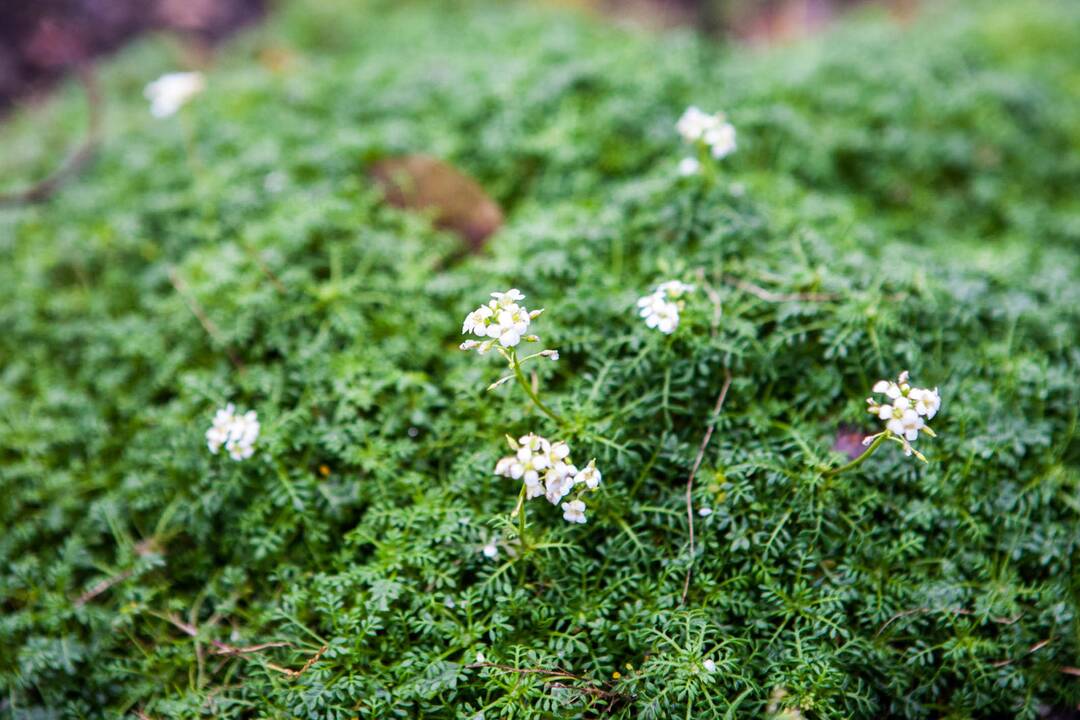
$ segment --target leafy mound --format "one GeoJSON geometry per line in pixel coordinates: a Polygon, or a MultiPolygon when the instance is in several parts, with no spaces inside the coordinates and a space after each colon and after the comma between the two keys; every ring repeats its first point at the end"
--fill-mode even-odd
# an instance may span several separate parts
{"type": "MultiPolygon", "coordinates": [[[[912,29],[870,16],[791,50],[723,55],[683,36],[647,37],[575,17],[518,8],[299,4],[229,50],[184,118],[152,122],[140,97],[142,84],[170,66],[164,45],[140,46],[106,67],[111,133],[97,164],[49,204],[0,213],[0,522],[0,716],[31,717],[197,716],[410,717],[742,716],[795,707],[807,717],[1036,715],[1041,707],[1080,703],[1078,599],[1080,292],[1078,278],[1080,108],[1063,100],[1080,91],[1080,16],[1070,3],[996,3],[931,11],[912,29]],[[457,239],[383,203],[365,171],[376,158],[411,152],[439,154],[475,176],[507,209],[507,221],[483,254],[460,261],[457,239]],[[516,483],[491,475],[507,434],[535,432],[568,440],[577,458],[596,456],[605,476],[586,525],[565,524],[553,507],[529,513],[538,547],[520,560],[509,556],[516,483]],[[562,359],[538,367],[546,398],[569,422],[559,429],[508,386],[486,393],[500,362],[456,350],[462,317],[492,291],[514,286],[547,311],[535,326],[562,359]],[[821,475],[839,426],[871,430],[862,402],[874,381],[906,368],[945,397],[925,467],[888,446],[852,474],[821,475]],[[728,111],[741,143],[714,187],[674,173],[681,149],[672,124],[687,104],[728,111]],[[215,409],[229,401],[258,411],[263,430],[254,458],[239,463],[208,453],[203,436],[215,409]],[[698,285],[674,336],[648,330],[632,312],[636,298],[670,277],[698,285]],[[695,484],[695,557],[686,603],[680,601],[691,558],[684,492],[689,471],[711,421],[717,424],[695,484]],[[728,372],[733,379],[721,413],[712,413],[728,372]],[[497,535],[503,546],[494,561],[479,551],[497,535]]],[[[33,170],[54,141],[31,112],[5,128],[8,177],[33,170]]],[[[46,107],[60,128],[79,126],[77,98],[46,107]]]]}

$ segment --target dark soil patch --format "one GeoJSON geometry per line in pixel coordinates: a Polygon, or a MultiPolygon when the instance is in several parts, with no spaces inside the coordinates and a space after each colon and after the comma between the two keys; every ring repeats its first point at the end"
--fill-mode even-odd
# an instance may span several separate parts
{"type": "Polygon", "coordinates": [[[98,56],[112,52],[131,39],[145,32],[165,30],[180,32],[200,42],[211,43],[226,37],[240,27],[261,18],[265,9],[265,0],[33,0],[0,0],[0,114],[10,108],[16,99],[46,88],[73,68],[98,56]]]}

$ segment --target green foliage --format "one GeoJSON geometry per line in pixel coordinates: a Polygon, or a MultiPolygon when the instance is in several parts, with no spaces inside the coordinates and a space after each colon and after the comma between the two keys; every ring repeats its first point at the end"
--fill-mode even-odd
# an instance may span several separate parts
{"type": "MultiPolygon", "coordinates": [[[[105,67],[110,125],[98,162],[47,205],[0,212],[0,717],[428,717],[760,717],[777,687],[809,718],[1035,716],[1040,705],[1076,706],[1080,687],[1061,667],[1077,664],[1080,348],[1080,125],[1077,9],[1067,2],[985,3],[933,10],[907,30],[876,16],[851,21],[820,39],[781,51],[720,53],[683,36],[651,37],[564,15],[495,6],[290,4],[274,22],[237,42],[209,73],[209,89],[178,118],[153,122],[140,95],[144,83],[173,66],[162,43],[136,47],[105,67]],[[479,178],[507,208],[508,220],[483,255],[457,262],[457,242],[420,217],[385,207],[363,171],[372,158],[418,150],[443,156],[479,178]],[[605,476],[585,526],[569,526],[548,506],[528,514],[539,547],[519,562],[478,552],[495,534],[507,540],[517,485],[491,474],[506,432],[566,438],[578,459],[596,456],[605,476]],[[535,328],[563,359],[538,366],[546,397],[570,425],[559,430],[508,385],[486,394],[500,362],[456,350],[461,319],[492,290],[513,286],[546,311],[535,328]],[[821,476],[840,422],[871,430],[862,405],[872,383],[906,368],[945,397],[923,467],[888,445],[853,474],[821,476]],[[717,187],[674,176],[681,149],[672,124],[688,103],[727,111],[741,135],[717,187]],[[207,453],[202,432],[225,401],[257,410],[264,427],[254,458],[241,464],[207,453]],[[634,299],[672,276],[699,284],[675,336],[650,331],[633,314],[634,299]],[[710,421],[717,425],[695,485],[696,552],[687,603],[679,603],[690,560],[684,492],[688,472],[710,421]],[[783,293],[829,293],[829,301],[771,301],[733,285],[733,278],[783,293]],[[253,61],[260,50],[286,47],[295,60],[278,74],[253,61]],[[711,414],[727,368],[734,378],[721,414],[711,414]],[[208,334],[191,309],[194,302],[216,330],[208,334]],[[287,643],[236,654],[221,649],[287,643]]],[[[77,128],[80,106],[74,92],[4,128],[5,184],[48,167],[55,141],[43,117],[77,128]]]]}

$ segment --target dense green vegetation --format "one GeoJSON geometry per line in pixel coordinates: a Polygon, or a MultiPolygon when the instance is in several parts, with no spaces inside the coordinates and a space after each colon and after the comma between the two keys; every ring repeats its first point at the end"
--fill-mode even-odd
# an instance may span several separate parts
{"type": "MultiPolygon", "coordinates": [[[[1002,2],[931,8],[910,28],[871,14],[790,49],[717,51],[684,35],[652,36],[533,8],[491,5],[299,3],[228,48],[208,72],[209,89],[176,118],[149,117],[141,87],[177,63],[165,41],[147,42],[103,66],[108,138],[95,164],[48,203],[0,213],[0,717],[478,717],[762,717],[777,690],[807,718],[1037,716],[1039,707],[1080,703],[1079,663],[1080,359],[1080,11],[1068,1],[1002,2]],[[505,207],[508,221],[483,254],[459,260],[457,240],[418,215],[387,208],[365,174],[373,159],[405,152],[432,152],[474,175],[505,207]],[[515,562],[508,552],[518,483],[491,475],[507,434],[534,431],[568,440],[577,458],[596,457],[605,477],[585,525],[569,525],[548,505],[529,510],[530,529],[541,546],[515,562]],[[563,357],[538,367],[546,399],[568,419],[562,429],[532,408],[513,385],[486,392],[501,363],[457,350],[461,319],[492,291],[514,286],[545,311],[535,328],[563,357]],[[872,383],[906,368],[945,397],[923,465],[889,445],[851,474],[822,475],[839,424],[875,429],[862,408],[872,383]],[[714,186],[674,173],[684,149],[672,126],[687,104],[728,111],[741,145],[714,186]],[[238,463],[207,451],[203,435],[216,408],[230,401],[258,411],[263,431],[253,459],[238,463]],[[650,331],[632,312],[636,298],[670,277],[698,284],[674,336],[650,331]],[[693,582],[680,603],[690,557],[684,491],[727,368],[733,380],[694,488],[696,534],[693,582]],[[269,49],[292,59],[276,71],[256,60],[269,49]],[[747,290],[746,282],[778,294],[827,294],[786,300],[747,290]],[[497,534],[504,545],[494,561],[479,550],[497,534]]],[[[47,169],[82,120],[75,88],[0,127],[4,187],[47,169]]]]}

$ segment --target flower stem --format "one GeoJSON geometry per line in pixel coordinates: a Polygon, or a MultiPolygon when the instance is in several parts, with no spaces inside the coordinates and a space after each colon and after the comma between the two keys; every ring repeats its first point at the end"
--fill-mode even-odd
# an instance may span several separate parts
{"type": "Polygon", "coordinates": [[[517,510],[518,514],[518,523],[519,539],[521,546],[523,556],[528,547],[526,539],[526,487],[523,482],[522,488],[519,494],[519,498],[517,510]]]}
{"type": "Polygon", "coordinates": [[[889,433],[886,431],[878,435],[871,445],[862,453],[856,458],[847,464],[837,468],[823,470],[823,474],[827,476],[834,476],[855,468],[871,456],[882,443],[886,440],[889,433]]]}
{"type": "Polygon", "coordinates": [[[565,425],[566,423],[564,419],[544,404],[534,390],[522,371],[520,363],[517,358],[516,353],[511,353],[511,364],[516,378],[518,382],[535,405],[546,415],[560,425],[565,425]]]}

